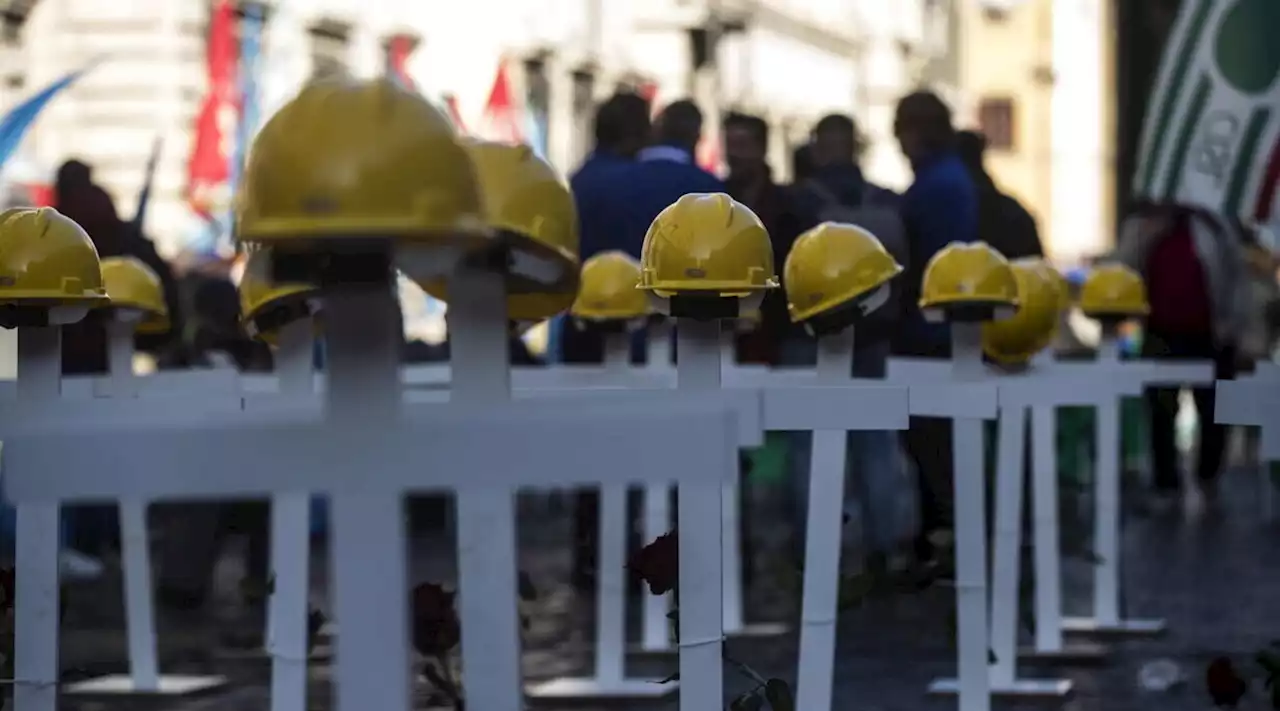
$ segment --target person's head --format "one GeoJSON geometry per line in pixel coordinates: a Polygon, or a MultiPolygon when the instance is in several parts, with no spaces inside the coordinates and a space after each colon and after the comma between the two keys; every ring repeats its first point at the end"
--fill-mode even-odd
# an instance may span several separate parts
{"type": "Polygon", "coordinates": [[[648,102],[637,94],[629,92],[619,92],[610,97],[598,107],[594,122],[594,132],[597,149],[629,157],[633,156],[648,143],[651,130],[650,121],[650,108],[648,102]]]}
{"type": "Polygon", "coordinates": [[[691,153],[695,152],[702,134],[703,114],[692,100],[679,100],[668,105],[659,115],[654,125],[654,138],[656,143],[683,148],[691,153]]]}
{"type": "Polygon", "coordinates": [[[928,91],[917,91],[906,96],[898,104],[895,117],[894,131],[903,152],[911,160],[919,160],[949,149],[953,145],[955,137],[950,108],[935,94],[928,91]]]}
{"type": "Polygon", "coordinates": [[[836,165],[852,165],[855,161],[858,146],[856,125],[851,117],[840,114],[830,114],[822,118],[815,126],[812,133],[812,158],[814,166],[821,167],[836,165]]]}
{"type": "Polygon", "coordinates": [[[92,168],[85,163],[77,159],[70,159],[63,163],[57,170],[54,184],[56,200],[60,201],[74,192],[84,189],[92,185],[92,168]]]}
{"type": "Polygon", "coordinates": [[[980,132],[969,130],[957,132],[955,144],[957,152],[960,158],[969,169],[978,173],[985,172],[984,157],[987,144],[985,136],[980,132]]]}
{"type": "Polygon", "coordinates": [[[727,115],[724,121],[725,157],[731,176],[756,178],[764,174],[769,136],[769,126],[765,120],[757,116],[734,112],[727,115]]]}

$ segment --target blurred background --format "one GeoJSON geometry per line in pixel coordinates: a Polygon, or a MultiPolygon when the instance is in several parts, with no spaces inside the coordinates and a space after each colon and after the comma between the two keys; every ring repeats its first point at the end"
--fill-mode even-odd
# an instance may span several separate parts
{"type": "Polygon", "coordinates": [[[148,157],[160,146],[144,229],[164,257],[180,261],[217,250],[242,148],[257,126],[310,76],[394,72],[442,105],[468,133],[527,141],[568,173],[590,149],[590,123],[597,102],[622,86],[634,87],[656,103],[693,95],[709,119],[699,159],[710,167],[721,162],[716,117],[735,109],[763,116],[771,124],[770,161],[782,182],[789,179],[791,150],[807,140],[813,122],[830,111],[853,115],[867,141],[862,166],[872,182],[905,189],[911,174],[891,133],[896,100],[915,87],[929,87],[952,103],[959,125],[976,127],[989,138],[989,170],[1036,216],[1048,255],[1065,268],[1107,248],[1116,220],[1117,193],[1132,167],[1141,109],[1177,2],[1166,0],[473,0],[461,4],[390,0],[3,0],[0,109],[10,108],[68,74],[92,67],[45,106],[4,165],[4,178],[44,199],[57,166],[70,156],[83,159],[126,214],[145,181],[148,157]]]}

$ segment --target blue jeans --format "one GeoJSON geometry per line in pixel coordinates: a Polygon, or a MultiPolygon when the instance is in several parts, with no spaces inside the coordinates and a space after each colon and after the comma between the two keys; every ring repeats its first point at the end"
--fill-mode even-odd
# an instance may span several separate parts
{"type": "MultiPolygon", "coordinates": [[[[863,543],[868,553],[889,553],[904,534],[901,518],[899,490],[905,481],[903,474],[904,461],[899,450],[897,433],[890,431],[860,431],[847,434],[846,479],[844,510],[853,519],[861,519],[864,538],[863,543]]],[[[812,432],[789,432],[788,471],[796,525],[802,541],[807,513],[808,483],[811,454],[812,432]]],[[[882,378],[889,349],[888,344],[880,344],[855,352],[853,375],[860,378],[882,378]]],[[[816,344],[810,339],[791,339],[783,343],[780,352],[780,364],[784,367],[812,367],[816,361],[816,344]]]]}

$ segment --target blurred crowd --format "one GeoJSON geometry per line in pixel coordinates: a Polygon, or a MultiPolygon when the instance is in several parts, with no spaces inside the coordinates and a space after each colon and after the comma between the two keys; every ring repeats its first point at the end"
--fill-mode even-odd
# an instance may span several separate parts
{"type": "MultiPolygon", "coordinates": [[[[918,91],[903,98],[897,109],[894,131],[915,174],[913,183],[902,195],[867,180],[858,163],[863,146],[856,122],[849,115],[829,114],[814,124],[809,141],[794,152],[790,184],[779,183],[766,159],[770,128],[763,118],[741,113],[728,113],[721,126],[728,173],[723,181],[695,164],[695,150],[703,134],[703,115],[692,101],[674,101],[651,120],[650,106],[638,96],[618,93],[599,108],[595,123],[595,150],[571,179],[581,221],[583,258],[607,250],[621,250],[638,258],[646,230],[661,209],[689,192],[727,192],[758,214],[772,238],[776,265],[782,265],[794,241],[803,232],[825,221],[856,223],[875,233],[906,271],[892,300],[858,330],[853,375],[883,378],[889,353],[946,358],[950,340],[945,326],[927,324],[915,306],[922,268],[934,253],[953,241],[985,239],[1011,259],[1044,255],[1034,219],[1018,201],[1000,189],[984,167],[985,140],[978,132],[956,130],[949,107],[935,94],[918,91]]],[[[871,568],[885,568],[904,555],[926,565],[934,561],[933,534],[950,527],[951,429],[946,420],[919,417],[899,444],[897,433],[865,432],[850,434],[851,500],[862,501],[863,542],[871,568]],[[908,536],[894,498],[909,470],[917,473],[918,529],[908,536]]],[[[816,361],[816,342],[805,330],[790,323],[783,293],[779,290],[767,296],[756,321],[744,329],[737,341],[739,360],[783,367],[811,367],[816,361]]],[[[795,521],[802,521],[807,492],[809,433],[789,433],[787,481],[795,521]]],[[[579,584],[586,586],[592,578],[596,501],[589,491],[578,498],[579,584]]],[[[567,324],[561,332],[561,353],[566,362],[591,362],[601,359],[602,338],[585,326],[567,324]]],[[[639,361],[645,349],[637,342],[634,354],[639,361]]]]}
{"type": "MultiPolygon", "coordinates": [[[[1010,259],[1044,257],[1035,218],[986,172],[984,136],[955,126],[949,107],[936,95],[922,90],[901,98],[893,129],[915,177],[902,194],[868,181],[858,165],[863,146],[855,119],[831,114],[814,124],[809,140],[792,154],[791,183],[781,184],[766,159],[770,126],[759,116],[730,112],[720,128],[727,169],[724,179],[699,167],[694,156],[704,133],[704,116],[693,101],[675,101],[656,114],[640,95],[619,92],[599,105],[594,122],[594,149],[570,178],[580,221],[582,258],[617,249],[638,258],[645,234],[658,212],[688,192],[727,192],[756,212],[768,229],[779,268],[799,234],[825,221],[858,223],[875,233],[906,271],[890,302],[858,329],[853,375],[883,378],[890,354],[947,358],[950,344],[946,326],[926,322],[916,305],[922,270],[935,253],[951,242],[984,239],[1010,259]]],[[[1145,357],[1211,359],[1223,378],[1272,352],[1277,314],[1276,261],[1249,226],[1174,205],[1130,205],[1112,256],[1144,274],[1152,306],[1140,349],[1145,357]]],[[[91,167],[72,159],[58,169],[54,206],[86,228],[102,256],[136,256],[162,276],[173,327],[167,334],[138,337],[138,350],[152,355],[160,369],[230,364],[243,370],[271,370],[271,351],[243,333],[232,271],[227,265],[173,267],[160,257],[138,224],[122,220],[106,191],[94,182],[91,167]]],[[[938,535],[951,527],[951,428],[947,420],[913,417],[909,431],[851,433],[849,463],[851,501],[862,501],[863,549],[870,568],[936,564],[938,535]],[[903,521],[895,498],[905,484],[917,515],[914,522],[903,521]]],[[[248,579],[267,580],[266,504],[155,506],[166,530],[158,559],[158,601],[166,610],[198,611],[205,605],[214,563],[228,533],[249,535],[248,579]]],[[[817,358],[814,338],[790,322],[782,289],[769,294],[755,318],[744,320],[736,338],[739,360],[781,367],[811,367],[817,358]]],[[[1182,483],[1173,433],[1179,393],[1156,389],[1147,395],[1156,499],[1173,499],[1182,483]]],[[[1225,448],[1224,429],[1212,424],[1212,389],[1193,393],[1201,424],[1195,482],[1212,499],[1225,448]]],[[[91,319],[66,330],[64,365],[67,374],[106,371],[106,339],[102,324],[91,319]]],[[[75,512],[68,545],[94,556],[118,546],[112,510],[82,507],[75,512]]],[[[549,348],[565,363],[599,362],[604,354],[601,333],[563,318],[549,348]]],[[[576,580],[584,587],[594,579],[597,499],[588,491],[576,497],[576,580]]],[[[787,489],[796,521],[802,521],[808,466],[808,433],[788,433],[787,489]]],[[[447,359],[448,343],[438,346],[406,342],[406,360],[447,359]]],[[[538,364],[518,336],[512,338],[513,363],[538,364]]],[[[645,333],[635,334],[634,360],[646,359],[645,333]]]]}

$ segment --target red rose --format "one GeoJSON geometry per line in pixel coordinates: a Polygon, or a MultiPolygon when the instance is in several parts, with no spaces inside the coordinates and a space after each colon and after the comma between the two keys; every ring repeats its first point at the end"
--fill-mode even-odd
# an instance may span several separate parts
{"type": "Polygon", "coordinates": [[[454,604],[456,594],[435,583],[422,583],[414,588],[411,594],[411,625],[413,645],[418,652],[426,656],[437,656],[448,652],[460,643],[460,624],[454,604]]]}
{"type": "Polygon", "coordinates": [[[659,595],[666,594],[675,588],[678,582],[679,569],[678,546],[678,535],[675,530],[659,537],[633,554],[627,565],[628,569],[648,585],[652,594],[659,595]]]}
{"type": "Polygon", "coordinates": [[[1215,707],[1235,709],[1248,690],[1248,684],[1239,674],[1230,659],[1223,657],[1218,657],[1211,661],[1206,670],[1206,680],[1207,690],[1215,707]]]}

